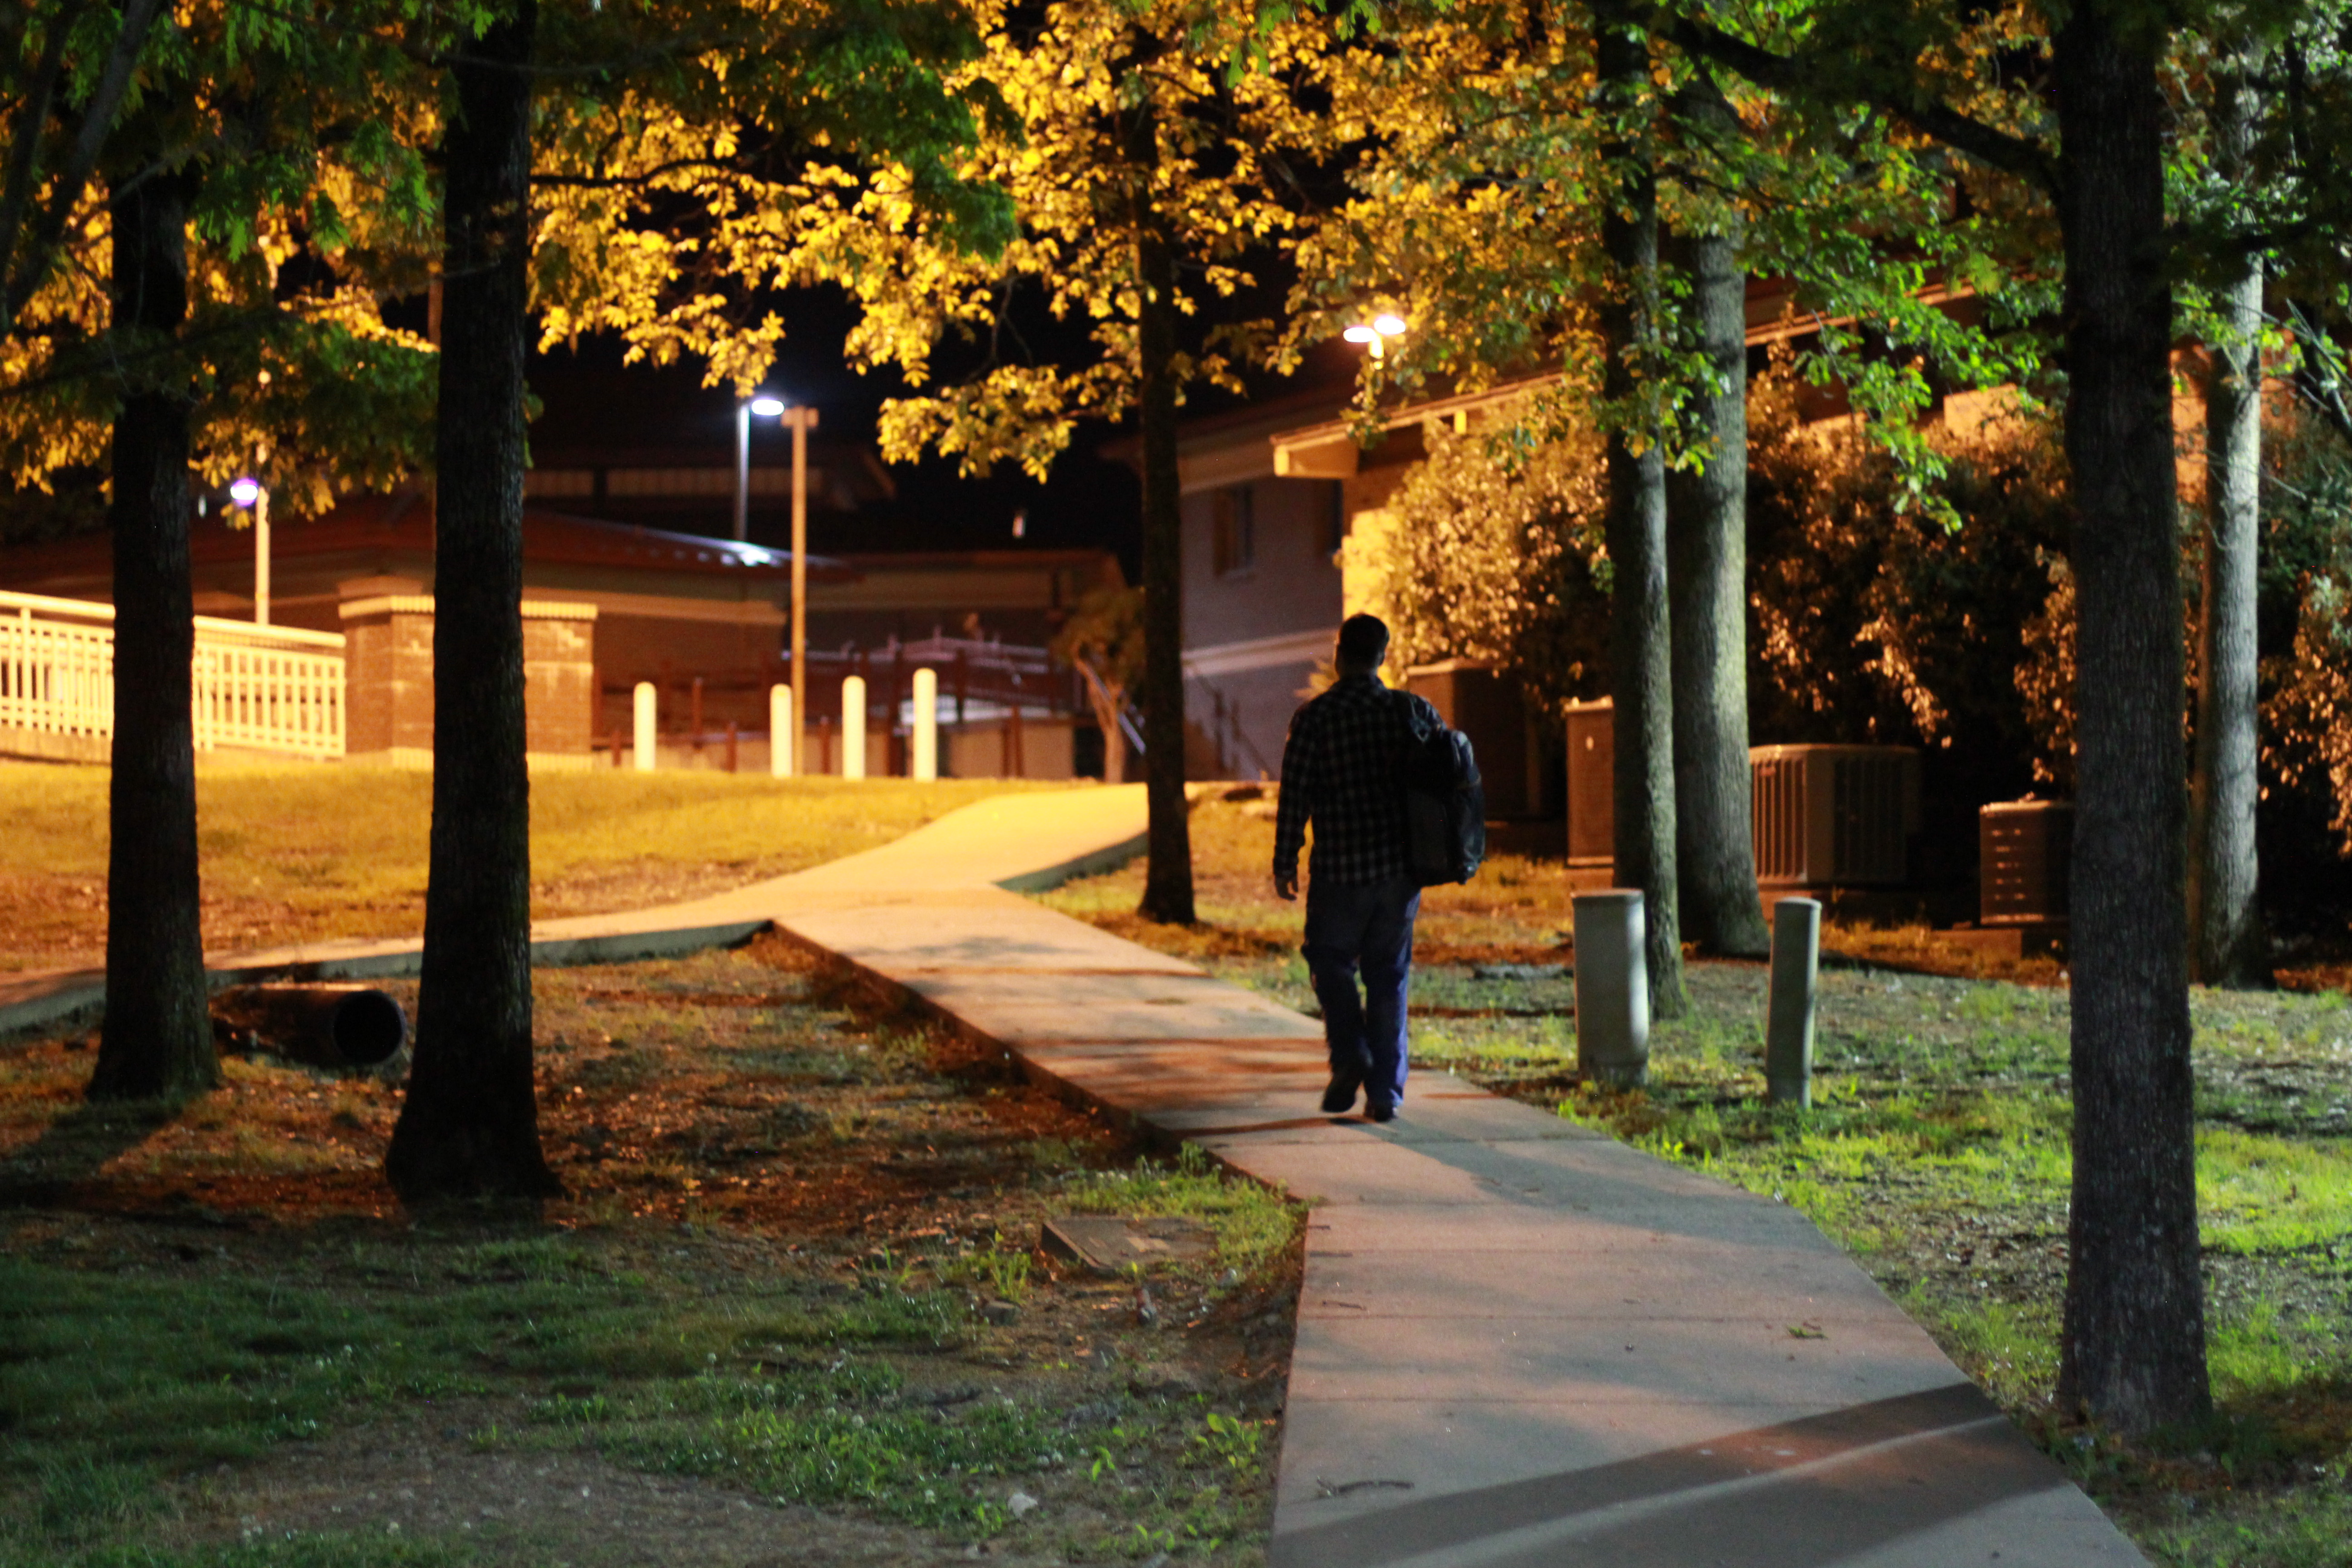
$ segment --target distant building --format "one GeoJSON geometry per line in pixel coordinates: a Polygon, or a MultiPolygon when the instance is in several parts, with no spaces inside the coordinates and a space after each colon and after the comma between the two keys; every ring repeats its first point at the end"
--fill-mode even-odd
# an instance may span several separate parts
{"type": "MultiPolygon", "coordinates": [[[[1188,421],[1180,431],[1189,776],[1248,778],[1277,773],[1287,723],[1345,616],[1380,602],[1379,584],[1350,579],[1340,545],[1353,534],[1390,527],[1389,500],[1411,468],[1426,455],[1431,426],[1465,433],[1484,425],[1501,405],[1554,381],[1548,374],[1516,379],[1473,394],[1433,397],[1382,412],[1380,438],[1370,449],[1359,444],[1352,380],[1328,383],[1232,412],[1188,421]]],[[[1749,284],[1747,315],[1751,366],[1759,369],[1772,344],[1818,332],[1819,318],[1795,310],[1788,284],[1759,279],[1749,284]]],[[[1558,787],[1531,738],[1508,749],[1529,759],[1525,810],[1545,816],[1557,809],[1558,787]]],[[[1957,426],[2000,416],[2009,405],[2006,392],[2000,390],[1939,399],[1938,415],[1957,426]]],[[[1852,416],[1840,391],[1805,384],[1797,388],[1801,418],[1827,431],[1852,416]]],[[[1977,309],[1968,296],[1935,290],[1926,297],[1958,314],[1977,309]]],[[[1132,439],[1109,449],[1133,461],[1132,439]]],[[[1463,674],[1449,661],[1442,674],[1458,682],[1463,674]]]]}
{"type": "MultiPolygon", "coordinates": [[[[1179,437],[1188,776],[1244,779],[1277,775],[1287,723],[1321,660],[1327,659],[1344,604],[1337,554],[1346,524],[1341,485],[1325,479],[1287,477],[1276,468],[1274,436],[1345,403],[1345,388],[1318,388],[1229,413],[1185,422],[1179,437]]],[[[1132,459],[1131,439],[1108,449],[1132,459]]]]}

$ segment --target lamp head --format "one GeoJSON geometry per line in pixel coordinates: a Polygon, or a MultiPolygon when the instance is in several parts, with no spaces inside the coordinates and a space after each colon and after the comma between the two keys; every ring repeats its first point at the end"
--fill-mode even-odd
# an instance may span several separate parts
{"type": "Polygon", "coordinates": [[[771,394],[761,394],[752,398],[750,406],[751,412],[763,417],[773,417],[780,416],[786,412],[787,405],[782,399],[771,394]]]}
{"type": "Polygon", "coordinates": [[[1407,324],[1402,317],[1391,312],[1376,316],[1371,324],[1374,331],[1382,337],[1391,337],[1402,335],[1407,330],[1407,324]]]}
{"type": "Polygon", "coordinates": [[[1376,342],[1380,335],[1373,326],[1360,323],[1348,326],[1343,332],[1344,339],[1352,343],[1363,344],[1376,342]]]}
{"type": "Polygon", "coordinates": [[[252,506],[261,495],[262,487],[257,479],[248,476],[236,479],[229,487],[229,493],[232,500],[240,506],[252,506]]]}

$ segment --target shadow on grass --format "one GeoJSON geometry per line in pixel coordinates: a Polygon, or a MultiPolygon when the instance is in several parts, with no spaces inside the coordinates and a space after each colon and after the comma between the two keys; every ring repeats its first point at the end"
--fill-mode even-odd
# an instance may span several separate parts
{"type": "Polygon", "coordinates": [[[0,1159],[0,1206],[50,1206],[68,1200],[109,1163],[177,1119],[188,1101],[173,1099],[79,1105],[58,1117],[34,1142],[0,1159]]]}

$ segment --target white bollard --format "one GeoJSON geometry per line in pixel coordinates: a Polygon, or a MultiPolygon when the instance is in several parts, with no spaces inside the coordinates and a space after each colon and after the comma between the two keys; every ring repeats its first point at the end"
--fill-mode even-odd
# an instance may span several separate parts
{"type": "Polygon", "coordinates": [[[1774,902],[1773,910],[1766,1061],[1769,1097],[1771,1102],[1810,1107],[1822,904],[1811,899],[1784,898],[1774,902]]]}
{"type": "Polygon", "coordinates": [[[1572,900],[1579,1069],[1587,1079],[1622,1087],[1638,1086],[1645,1079],[1650,1021],[1644,954],[1645,916],[1641,890],[1612,889],[1576,895],[1572,900]]]}
{"type": "Polygon", "coordinates": [[[910,775],[918,781],[933,781],[938,778],[937,752],[938,730],[938,676],[934,669],[925,668],[915,670],[912,679],[912,729],[910,756],[910,775]]]}
{"type": "Polygon", "coordinates": [[[845,779],[863,779],[866,775],[866,684],[864,678],[853,675],[845,679],[842,687],[843,728],[841,776],[845,779]]]}
{"type": "Polygon", "coordinates": [[[634,689],[634,762],[636,771],[648,772],[656,770],[656,763],[657,691],[652,682],[638,682],[634,689]]]}
{"type": "Polygon", "coordinates": [[[771,773],[776,777],[793,776],[792,701],[792,689],[787,684],[772,685],[769,696],[769,729],[771,751],[771,773]]]}

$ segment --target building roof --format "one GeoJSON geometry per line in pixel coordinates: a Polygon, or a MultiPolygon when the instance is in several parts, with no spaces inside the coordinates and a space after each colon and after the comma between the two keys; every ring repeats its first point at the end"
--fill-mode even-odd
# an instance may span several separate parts
{"type": "MultiPolygon", "coordinates": [[[[789,580],[792,561],[788,552],[587,518],[526,506],[523,518],[523,550],[526,566],[545,564],[716,576],[765,583],[789,580]]],[[[317,519],[281,523],[272,529],[271,559],[290,565],[306,557],[385,554],[429,557],[435,552],[432,504],[421,489],[391,495],[353,497],[317,519]]],[[[44,584],[79,585],[85,594],[111,576],[111,531],[102,531],[0,549],[0,584],[37,591],[44,584]]],[[[217,513],[192,524],[191,562],[196,569],[247,562],[253,554],[253,534],[217,513]]],[[[856,582],[861,574],[840,560],[811,556],[808,564],[812,582],[856,582]]]]}

